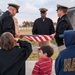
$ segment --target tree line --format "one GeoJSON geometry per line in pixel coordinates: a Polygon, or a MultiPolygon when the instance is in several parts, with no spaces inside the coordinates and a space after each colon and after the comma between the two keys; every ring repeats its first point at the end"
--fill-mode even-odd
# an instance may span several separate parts
{"type": "Polygon", "coordinates": [[[23,27],[33,27],[34,23],[35,22],[29,21],[23,21],[22,26],[23,27]]]}
{"type": "MultiPolygon", "coordinates": [[[[23,21],[22,26],[23,27],[33,27],[34,23],[35,22],[29,21],[23,21]]],[[[53,23],[55,27],[56,23],[56,22],[53,23]]]]}

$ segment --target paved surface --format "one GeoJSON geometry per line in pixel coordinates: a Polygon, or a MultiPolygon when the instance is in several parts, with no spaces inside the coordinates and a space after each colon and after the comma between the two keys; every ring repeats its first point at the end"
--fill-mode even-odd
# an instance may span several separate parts
{"type": "MultiPolygon", "coordinates": [[[[33,75],[31,74],[36,61],[26,61],[26,75],[33,75]]],[[[53,63],[52,74],[50,75],[55,75],[54,67],[55,61],[53,61],[53,63]]]]}

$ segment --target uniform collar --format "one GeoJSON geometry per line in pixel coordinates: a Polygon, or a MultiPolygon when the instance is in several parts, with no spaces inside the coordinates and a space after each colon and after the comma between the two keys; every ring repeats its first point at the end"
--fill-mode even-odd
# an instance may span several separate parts
{"type": "Polygon", "coordinates": [[[67,14],[63,15],[60,19],[66,16],[66,15],[67,14]]]}
{"type": "Polygon", "coordinates": [[[44,20],[41,16],[41,18],[44,22],[46,19],[45,17],[44,20]]]}
{"type": "Polygon", "coordinates": [[[5,12],[9,12],[7,13],[12,16],[12,15],[8,10],[5,12]]]}

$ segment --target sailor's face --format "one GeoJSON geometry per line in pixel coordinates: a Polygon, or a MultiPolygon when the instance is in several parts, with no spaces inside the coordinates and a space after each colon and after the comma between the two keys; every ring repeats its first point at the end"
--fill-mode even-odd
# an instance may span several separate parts
{"type": "Polygon", "coordinates": [[[15,16],[17,11],[16,8],[13,8],[12,11],[12,16],[15,16]]]}
{"type": "Polygon", "coordinates": [[[46,13],[47,15],[46,11],[45,13],[41,13],[41,17],[46,17],[46,13]]]}
{"type": "Polygon", "coordinates": [[[17,11],[15,8],[13,11],[13,16],[15,16],[17,11]]]}
{"type": "Polygon", "coordinates": [[[60,17],[62,12],[62,10],[57,10],[57,14],[59,18],[60,17]]]}

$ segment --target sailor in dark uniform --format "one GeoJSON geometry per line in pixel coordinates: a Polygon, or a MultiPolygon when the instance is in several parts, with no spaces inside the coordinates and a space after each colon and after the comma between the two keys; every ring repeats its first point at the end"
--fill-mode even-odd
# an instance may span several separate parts
{"type": "Polygon", "coordinates": [[[59,18],[58,19],[56,29],[56,33],[55,37],[58,47],[59,52],[65,48],[63,38],[60,38],[59,35],[64,34],[62,33],[66,30],[73,30],[72,26],[68,17],[67,14],[68,7],[57,4],[57,13],[59,18]]]}
{"type": "Polygon", "coordinates": [[[18,10],[20,6],[16,4],[9,3],[8,6],[8,10],[5,12],[4,13],[1,17],[0,22],[0,35],[1,37],[2,33],[6,32],[10,32],[11,33],[15,36],[16,35],[15,32],[15,26],[13,18],[13,16],[15,16],[17,12],[18,14],[18,10]]]}
{"type": "MultiPolygon", "coordinates": [[[[39,9],[41,14],[41,18],[36,19],[33,26],[32,33],[35,35],[50,35],[54,33],[55,32],[53,24],[53,21],[49,18],[46,17],[47,11],[49,11],[45,8],[41,8],[39,9]]],[[[39,45],[40,47],[46,45],[50,45],[50,41],[46,41],[44,42],[40,42],[39,45]]]]}

